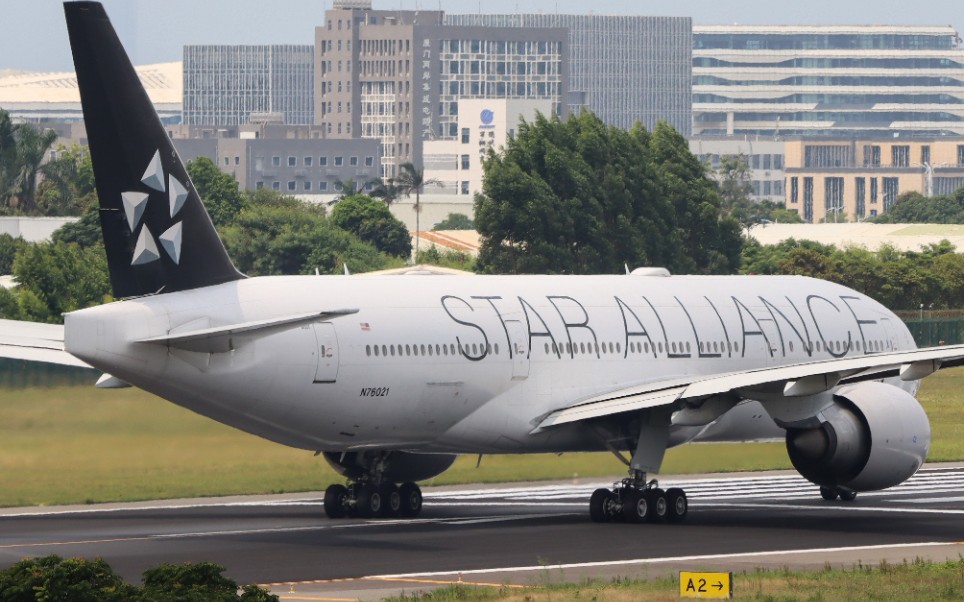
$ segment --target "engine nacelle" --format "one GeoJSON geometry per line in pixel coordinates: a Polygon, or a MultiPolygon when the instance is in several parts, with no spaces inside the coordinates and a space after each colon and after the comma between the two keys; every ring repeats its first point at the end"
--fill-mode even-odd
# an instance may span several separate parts
{"type": "Polygon", "coordinates": [[[930,428],[928,418],[917,400],[909,393],[895,386],[876,382],[866,382],[840,388],[834,398],[835,404],[820,414],[821,425],[816,428],[787,430],[786,441],[791,462],[802,476],[820,486],[845,488],[854,491],[866,491],[884,489],[904,482],[918,470],[926,458],[930,442],[930,428]]]}
{"type": "Polygon", "coordinates": [[[358,479],[366,475],[379,475],[385,481],[397,483],[420,481],[434,477],[448,469],[456,459],[455,454],[422,454],[396,451],[391,453],[377,452],[324,452],[325,459],[338,473],[350,479],[358,479]]]}

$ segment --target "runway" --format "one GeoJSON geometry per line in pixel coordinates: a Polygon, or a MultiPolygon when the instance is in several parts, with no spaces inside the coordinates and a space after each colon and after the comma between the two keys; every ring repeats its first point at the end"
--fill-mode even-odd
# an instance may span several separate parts
{"type": "Polygon", "coordinates": [[[964,466],[928,466],[905,484],[884,492],[862,493],[855,502],[823,502],[814,486],[790,472],[661,479],[661,487],[684,486],[691,501],[690,515],[684,525],[593,524],[587,517],[588,496],[601,482],[426,488],[423,514],[417,520],[329,520],[324,517],[319,493],[70,507],[0,510],[0,565],[7,566],[23,557],[51,554],[105,558],[125,578],[136,583],[144,569],[159,563],[210,560],[226,565],[229,574],[242,583],[273,584],[274,592],[291,599],[371,598],[456,581],[521,584],[599,576],[643,576],[696,567],[730,570],[759,566],[804,566],[845,565],[920,557],[957,559],[964,549],[964,466]]]}

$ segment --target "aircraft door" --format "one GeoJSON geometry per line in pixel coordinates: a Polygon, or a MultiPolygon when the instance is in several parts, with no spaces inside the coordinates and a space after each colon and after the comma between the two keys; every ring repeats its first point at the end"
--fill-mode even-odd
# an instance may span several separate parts
{"type": "Polygon", "coordinates": [[[509,343],[509,354],[512,365],[512,379],[517,380],[526,379],[529,375],[529,341],[528,332],[520,320],[506,320],[505,324],[508,335],[509,343]]]}
{"type": "Polygon", "coordinates": [[[336,382],[339,364],[337,339],[333,323],[317,323],[312,325],[316,340],[317,364],[316,371],[313,382],[318,383],[331,383],[336,382]]]}

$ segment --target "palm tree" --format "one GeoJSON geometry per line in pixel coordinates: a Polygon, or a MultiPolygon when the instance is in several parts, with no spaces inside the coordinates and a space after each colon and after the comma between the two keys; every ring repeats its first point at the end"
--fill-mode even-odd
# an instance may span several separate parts
{"type": "Polygon", "coordinates": [[[399,194],[403,194],[408,198],[413,191],[416,195],[416,200],[413,207],[416,213],[416,229],[415,262],[418,263],[418,259],[420,238],[420,192],[428,185],[442,186],[444,184],[439,180],[435,178],[424,179],[424,170],[420,170],[412,162],[406,162],[400,166],[400,171],[394,182],[399,194]]]}
{"type": "Polygon", "coordinates": [[[16,168],[16,155],[17,151],[15,133],[15,128],[7,112],[0,109],[0,203],[6,204],[8,198],[12,193],[16,168]]]}
{"type": "Polygon", "coordinates": [[[399,197],[401,193],[393,178],[389,178],[385,183],[376,178],[371,181],[373,188],[370,194],[371,197],[380,199],[390,206],[399,197]]]}
{"type": "Polygon", "coordinates": [[[57,133],[52,130],[42,131],[38,128],[30,124],[22,124],[16,127],[17,149],[17,162],[18,170],[15,176],[14,188],[18,197],[21,211],[30,212],[36,209],[36,193],[38,174],[46,152],[52,147],[57,138],[57,133]]]}

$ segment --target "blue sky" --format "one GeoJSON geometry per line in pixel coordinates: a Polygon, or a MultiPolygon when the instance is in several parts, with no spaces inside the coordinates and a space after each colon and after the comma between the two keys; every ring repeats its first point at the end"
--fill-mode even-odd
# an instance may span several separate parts
{"type": "MultiPolygon", "coordinates": [[[[964,33],[964,13],[960,0],[931,0],[923,3],[887,0],[798,0],[792,3],[773,0],[740,0],[736,2],[713,0],[632,1],[628,0],[589,3],[584,0],[482,0],[460,1],[372,0],[375,9],[442,10],[454,13],[494,13],[539,12],[618,14],[639,14],[659,16],[691,16],[696,24],[754,23],[777,24],[903,24],[950,25],[964,33]]],[[[260,0],[103,0],[136,65],[179,59],[184,44],[309,44],[313,42],[313,28],[322,21],[323,11],[331,6],[331,0],[280,0],[270,3],[260,0]]],[[[0,39],[0,68],[45,71],[72,69],[61,2],[54,0],[4,0],[0,12],[4,18],[4,32],[0,39]]]]}

